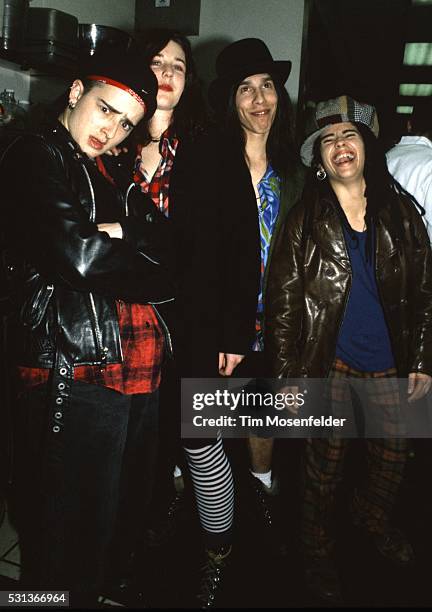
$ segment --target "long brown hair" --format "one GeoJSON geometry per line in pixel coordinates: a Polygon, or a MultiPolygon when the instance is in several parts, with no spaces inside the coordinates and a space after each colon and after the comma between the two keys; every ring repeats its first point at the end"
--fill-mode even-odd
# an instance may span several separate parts
{"type": "MultiPolygon", "coordinates": [[[[144,31],[137,38],[140,49],[149,65],[154,57],[171,41],[177,43],[182,49],[185,55],[186,62],[185,87],[179,102],[175,108],[173,114],[172,128],[176,136],[193,138],[204,130],[207,124],[207,113],[200,81],[198,77],[190,43],[187,37],[178,31],[164,28],[157,28],[144,31]]],[[[151,139],[148,129],[147,122],[143,122],[139,129],[135,131],[134,138],[144,145],[148,144],[151,139]]]]}

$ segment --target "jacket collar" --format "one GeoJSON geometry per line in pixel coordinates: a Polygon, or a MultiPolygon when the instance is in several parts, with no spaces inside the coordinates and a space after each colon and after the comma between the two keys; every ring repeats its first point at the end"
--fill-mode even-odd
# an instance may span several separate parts
{"type": "Polygon", "coordinates": [[[71,136],[70,132],[69,132],[57,118],[52,120],[48,121],[44,124],[44,132],[54,138],[57,143],[65,146],[73,152],[77,158],[81,156],[84,160],[89,159],[81,150],[80,148],[71,136]]]}
{"type": "Polygon", "coordinates": [[[413,145],[419,145],[427,147],[432,148],[432,141],[428,138],[424,136],[411,136],[403,136],[399,142],[396,146],[413,145]]]}
{"type": "Polygon", "coordinates": [[[342,267],[348,271],[352,270],[343,232],[342,225],[339,217],[336,211],[336,204],[327,196],[318,201],[318,208],[317,213],[314,217],[314,221],[312,229],[312,233],[314,240],[321,250],[333,259],[342,267]]]}
{"type": "MultiPolygon", "coordinates": [[[[336,209],[337,204],[330,195],[326,195],[318,199],[314,217],[314,221],[312,230],[313,238],[317,245],[333,259],[343,268],[348,271],[351,271],[351,265],[343,231],[342,224],[336,209]]],[[[382,263],[395,254],[398,250],[396,235],[396,228],[394,222],[393,217],[390,213],[389,206],[381,209],[376,222],[375,241],[376,265],[377,269],[382,263]]]]}

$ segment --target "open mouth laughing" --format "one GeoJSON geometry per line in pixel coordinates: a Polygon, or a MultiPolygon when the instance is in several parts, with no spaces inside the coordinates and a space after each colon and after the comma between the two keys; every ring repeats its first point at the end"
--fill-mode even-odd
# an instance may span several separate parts
{"type": "Polygon", "coordinates": [[[333,157],[333,161],[336,165],[340,165],[345,163],[350,162],[354,159],[355,155],[353,153],[349,152],[342,152],[344,153],[339,153],[335,156],[333,157]]]}

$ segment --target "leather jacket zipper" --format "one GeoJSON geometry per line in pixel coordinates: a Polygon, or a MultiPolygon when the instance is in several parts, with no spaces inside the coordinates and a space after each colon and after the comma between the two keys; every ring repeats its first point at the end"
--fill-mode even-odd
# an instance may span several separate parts
{"type": "Polygon", "coordinates": [[[352,276],[352,267],[350,258],[348,253],[348,249],[346,243],[345,236],[343,235],[344,244],[345,246],[347,259],[350,261],[351,275],[347,292],[346,291],[343,309],[343,313],[339,321],[336,338],[336,344],[334,349],[333,356],[328,368],[326,377],[328,378],[336,355],[337,345],[337,339],[339,336],[340,330],[345,316],[351,290],[352,280],[351,282],[352,276]]]}
{"type": "MultiPolygon", "coordinates": [[[[93,321],[96,343],[102,366],[106,366],[108,348],[103,346],[103,342],[101,330],[98,322],[97,315],[93,293],[89,291],[89,297],[93,321]]],[[[90,215],[90,221],[94,223],[96,216],[96,206],[93,186],[91,182],[89,174],[84,164],[82,163],[82,167],[86,176],[90,191],[91,197],[91,203],[92,205],[90,215]]],[[[121,342],[120,345],[121,350],[121,342]]]]}
{"type": "Polygon", "coordinates": [[[98,322],[94,298],[93,293],[89,291],[89,296],[93,318],[93,322],[94,326],[96,342],[100,357],[102,366],[105,366],[108,352],[108,348],[103,346],[102,335],[100,327],[98,322]]]}
{"type": "Polygon", "coordinates": [[[152,307],[160,324],[161,324],[164,336],[168,354],[172,358],[173,356],[173,349],[171,336],[167,325],[162,316],[154,304],[151,304],[152,307]]]}
{"type": "Polygon", "coordinates": [[[85,173],[86,177],[89,187],[91,195],[91,200],[92,206],[90,214],[90,221],[94,223],[95,222],[96,214],[96,206],[95,202],[94,191],[87,168],[85,167],[84,163],[81,163],[82,167],[85,173]]]}
{"type": "Polygon", "coordinates": [[[173,298],[169,298],[165,300],[158,301],[154,301],[148,302],[149,304],[153,306],[155,305],[159,305],[171,302],[175,300],[174,296],[173,298]]]}
{"type": "Polygon", "coordinates": [[[126,191],[125,198],[125,216],[129,216],[128,197],[131,190],[135,187],[135,183],[132,182],[129,186],[126,191]]]}

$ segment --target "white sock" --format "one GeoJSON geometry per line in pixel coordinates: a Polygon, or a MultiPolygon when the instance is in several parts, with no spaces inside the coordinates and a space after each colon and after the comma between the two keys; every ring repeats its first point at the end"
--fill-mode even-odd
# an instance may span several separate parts
{"type": "Polygon", "coordinates": [[[269,472],[261,473],[257,473],[250,470],[252,475],[260,480],[267,488],[271,488],[272,482],[272,470],[267,471],[269,472]]]}
{"type": "Polygon", "coordinates": [[[176,465],[173,472],[173,477],[176,478],[182,476],[182,472],[179,466],[176,465]]]}

